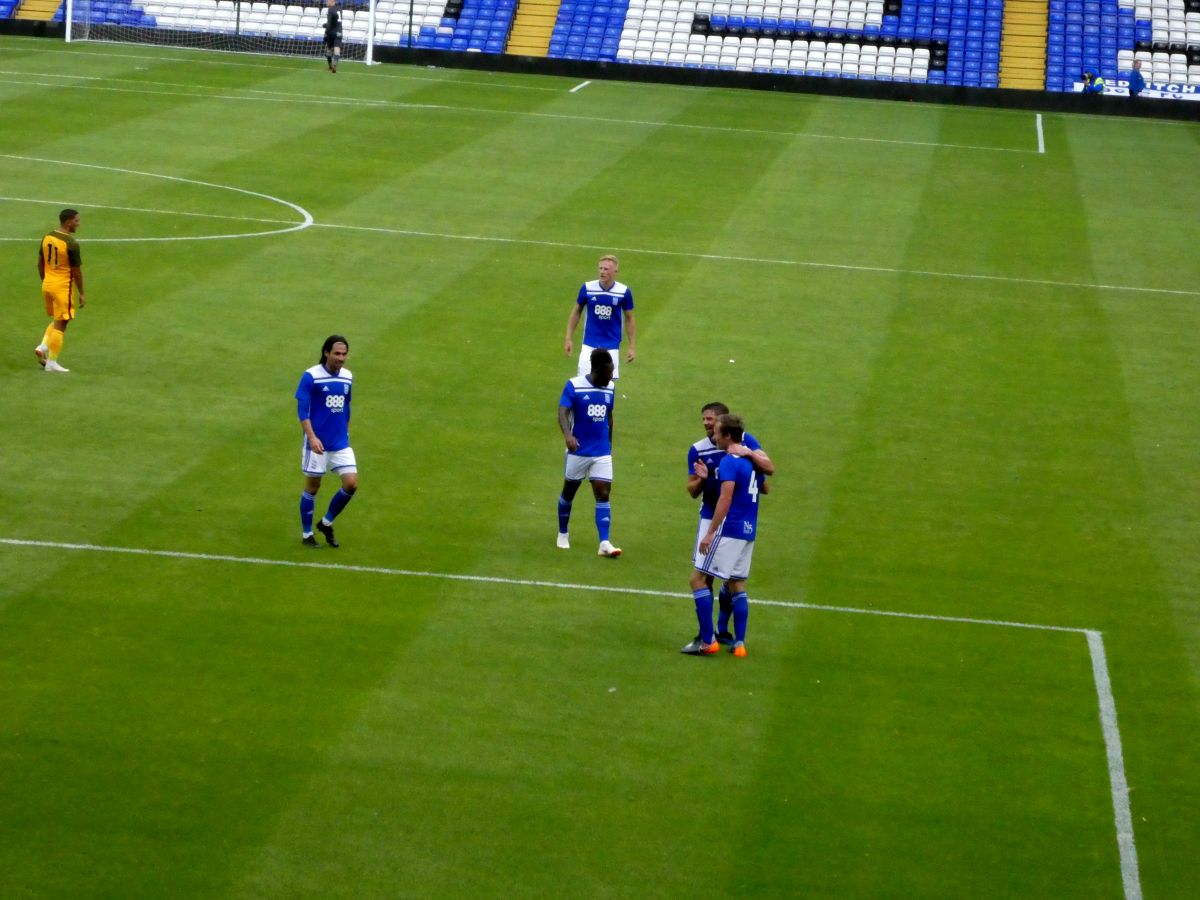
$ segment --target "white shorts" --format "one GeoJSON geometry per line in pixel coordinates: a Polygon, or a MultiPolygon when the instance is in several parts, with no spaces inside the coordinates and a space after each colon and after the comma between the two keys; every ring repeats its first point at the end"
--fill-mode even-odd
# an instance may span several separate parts
{"type": "MultiPolygon", "coordinates": [[[[754,542],[718,535],[714,540],[707,554],[702,555],[699,551],[699,540],[697,544],[697,550],[694,560],[694,565],[696,569],[723,581],[741,581],[749,577],[754,546],[754,542]]],[[[707,525],[703,533],[707,534],[707,525]]]]}
{"type": "MultiPolygon", "coordinates": [[[[597,348],[584,344],[581,350],[578,366],[578,375],[587,375],[591,373],[591,353],[597,348]]],[[[620,348],[606,348],[611,355],[614,363],[613,380],[619,378],[620,348]]]]}
{"type": "Polygon", "coordinates": [[[302,440],[302,471],[305,476],[320,477],[332,471],[339,475],[356,473],[357,469],[355,455],[351,447],[336,451],[328,451],[322,454],[315,454],[309,449],[307,439],[302,440]]]}
{"type": "Polygon", "coordinates": [[[613,478],[613,469],[612,456],[608,455],[595,457],[591,456],[582,456],[568,452],[566,456],[565,469],[565,481],[581,481],[586,480],[611,482],[613,478]]]}
{"type": "Polygon", "coordinates": [[[711,519],[701,517],[699,522],[693,548],[693,559],[700,559],[699,546],[701,540],[708,532],[711,523],[711,519]]]}

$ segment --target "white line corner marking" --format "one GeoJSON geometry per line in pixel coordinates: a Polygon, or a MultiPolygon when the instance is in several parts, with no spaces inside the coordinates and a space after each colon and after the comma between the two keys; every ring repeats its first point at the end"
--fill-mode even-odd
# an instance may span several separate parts
{"type": "Polygon", "coordinates": [[[1036,114],[1037,150],[1038,154],[1044,154],[1045,150],[1043,126],[1043,119],[1042,114],[1036,114]]]}
{"type": "MultiPolygon", "coordinates": [[[[1106,752],[1115,826],[1125,900],[1142,900],[1142,895],[1129,794],[1115,704],[1101,631],[1083,628],[849,607],[816,605],[802,601],[752,600],[755,605],[840,613],[1082,634],[1087,638],[1099,708],[1099,716],[1106,752]]],[[[0,545],[98,552],[167,558],[361,573],[482,583],[592,591],[680,599],[689,598],[686,593],[599,585],[588,585],[490,576],[406,570],[384,567],[261,558],[76,543],[0,538],[0,545]]]]}
{"type": "Polygon", "coordinates": [[[581,83],[570,89],[569,93],[575,93],[581,90],[592,83],[592,81],[588,80],[581,83]]]}

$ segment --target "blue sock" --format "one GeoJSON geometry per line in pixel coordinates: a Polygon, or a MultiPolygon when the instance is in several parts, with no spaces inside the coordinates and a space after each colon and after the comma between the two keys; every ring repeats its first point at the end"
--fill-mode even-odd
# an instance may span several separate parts
{"type": "Polygon", "coordinates": [[[601,502],[597,501],[595,512],[595,521],[599,536],[599,541],[604,542],[609,540],[611,517],[610,503],[607,501],[601,502]]]}
{"type": "Polygon", "coordinates": [[[745,642],[749,610],[748,596],[744,591],[733,595],[732,601],[733,607],[733,615],[735,627],[735,640],[745,642]]]}
{"type": "Polygon", "coordinates": [[[303,491],[300,500],[300,513],[302,525],[302,532],[303,536],[310,536],[313,531],[313,521],[315,506],[315,496],[307,491],[303,491]]]}
{"type": "Polygon", "coordinates": [[[719,632],[729,632],[728,624],[730,617],[733,613],[733,603],[731,594],[727,585],[723,584],[720,590],[718,599],[719,607],[717,630],[719,632]]]}
{"type": "Polygon", "coordinates": [[[707,587],[693,591],[696,611],[700,629],[700,640],[706,644],[711,644],[714,638],[713,622],[712,618],[713,598],[711,590],[707,587]]]}
{"type": "Polygon", "coordinates": [[[340,488],[331,500],[323,521],[331,524],[342,511],[354,496],[340,488]]]}
{"type": "Polygon", "coordinates": [[[558,502],[558,510],[559,532],[564,534],[568,532],[569,523],[572,506],[571,502],[567,501],[560,495],[558,502]]]}

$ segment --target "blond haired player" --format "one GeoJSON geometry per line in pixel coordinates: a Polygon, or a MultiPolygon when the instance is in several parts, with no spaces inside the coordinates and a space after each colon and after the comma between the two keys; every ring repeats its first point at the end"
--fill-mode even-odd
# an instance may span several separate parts
{"type": "Polygon", "coordinates": [[[609,351],[614,363],[613,380],[620,377],[620,347],[622,339],[622,320],[628,340],[628,348],[625,361],[630,364],[636,357],[636,338],[633,295],[628,286],[615,280],[619,268],[619,261],[615,255],[604,255],[599,260],[597,280],[586,282],[581,286],[567,321],[563,352],[569,357],[573,351],[573,336],[581,318],[586,315],[582,347],[578,362],[578,376],[587,376],[592,370],[591,356],[594,349],[605,349],[609,351]]]}
{"type": "Polygon", "coordinates": [[[63,209],[59,215],[60,227],[46,234],[41,241],[38,258],[38,268],[46,311],[52,320],[45,330],[41,343],[35,348],[35,354],[44,371],[65,373],[69,371],[58,362],[67,326],[75,316],[77,308],[82,309],[85,304],[80,248],[74,235],[80,224],[79,212],[73,209],[63,209]]]}

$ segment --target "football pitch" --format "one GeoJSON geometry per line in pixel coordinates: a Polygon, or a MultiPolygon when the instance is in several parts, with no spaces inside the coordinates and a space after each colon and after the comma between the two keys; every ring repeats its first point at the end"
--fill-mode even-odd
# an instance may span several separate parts
{"type": "Polygon", "coordinates": [[[1200,838],[1200,459],[1200,231],[1194,211],[1200,125],[353,63],[330,77],[321,61],[0,38],[0,305],[4,525],[0,525],[0,897],[660,897],[1179,898],[1195,896],[1200,838]],[[686,452],[712,399],[742,414],[779,469],[760,511],[747,658],[681,656],[697,627],[687,583],[697,506],[686,494],[686,452]],[[638,354],[616,385],[612,538],[625,555],[598,559],[589,492],[575,501],[570,551],[554,548],[563,451],[555,407],[575,364],[561,346],[574,295],[610,251],[636,298],[638,354]],[[337,523],[340,549],[300,547],[297,382],[331,332],[347,334],[356,385],[352,429],[362,488],[337,523]],[[35,268],[37,243],[64,206],[78,207],[88,304],[66,332],[65,376],[42,373],[31,352],[46,325],[35,268]]]}

